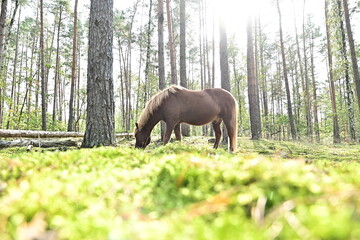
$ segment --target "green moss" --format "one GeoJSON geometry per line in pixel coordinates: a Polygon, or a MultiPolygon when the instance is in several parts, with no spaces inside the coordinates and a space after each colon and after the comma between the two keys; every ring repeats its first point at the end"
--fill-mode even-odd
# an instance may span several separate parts
{"type": "Polygon", "coordinates": [[[212,149],[207,138],[185,138],[182,143],[175,142],[164,146],[154,143],[145,150],[131,148],[128,141],[117,147],[103,147],[91,149],[72,150],[65,152],[27,152],[23,149],[8,149],[0,151],[0,239],[21,239],[29,228],[38,229],[35,238],[41,238],[48,234],[55,234],[60,239],[279,239],[360,239],[360,202],[359,198],[360,180],[360,145],[324,145],[295,142],[280,142],[264,140],[254,141],[239,139],[239,152],[229,155],[225,146],[217,150],[212,149]]]}

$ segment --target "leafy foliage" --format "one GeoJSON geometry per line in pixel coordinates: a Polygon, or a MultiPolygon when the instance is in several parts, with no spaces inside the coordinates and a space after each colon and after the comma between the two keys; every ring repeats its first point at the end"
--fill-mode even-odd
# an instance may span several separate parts
{"type": "Polygon", "coordinates": [[[214,150],[209,146],[206,138],[186,138],[184,143],[172,143],[165,146],[150,145],[148,150],[139,150],[129,147],[130,142],[123,142],[123,146],[92,149],[73,150],[66,152],[42,152],[26,153],[25,149],[1,150],[0,162],[0,239],[49,239],[53,238],[64,239],[332,239],[360,239],[360,197],[360,164],[360,147],[355,145],[318,145],[288,142],[241,140],[239,153],[229,154],[224,149],[214,150]]]}

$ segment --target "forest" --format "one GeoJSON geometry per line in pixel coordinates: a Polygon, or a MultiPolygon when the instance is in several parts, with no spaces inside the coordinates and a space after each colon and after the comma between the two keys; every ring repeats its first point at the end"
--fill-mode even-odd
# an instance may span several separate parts
{"type": "MultiPolygon", "coordinates": [[[[284,140],[355,142],[359,140],[359,101],[360,89],[357,59],[359,55],[358,33],[359,1],[269,1],[242,5],[235,3],[234,7],[243,8],[238,12],[230,9],[233,2],[221,4],[216,1],[165,1],[160,9],[157,1],[146,1],[138,0],[115,4],[113,19],[113,72],[116,132],[132,132],[135,122],[150,97],[165,87],[175,84],[194,89],[221,87],[232,92],[239,104],[239,136],[284,140]],[[184,14],[180,14],[180,3],[184,4],[184,14]]],[[[1,66],[0,103],[0,125],[3,129],[66,131],[85,131],[86,114],[89,19],[89,2],[58,0],[44,2],[20,1],[3,1],[1,14],[0,45],[1,66]]],[[[210,135],[210,128],[190,128],[194,135],[210,135]]]]}
{"type": "Polygon", "coordinates": [[[323,239],[346,240],[360,239],[360,82],[358,62],[360,55],[360,0],[354,0],[128,0],[1,0],[0,35],[0,240],[51,240],[64,239],[157,240],[161,239],[224,240],[323,239]],[[188,123],[203,126],[189,126],[178,115],[162,116],[180,108],[188,109],[188,123]],[[173,131],[177,141],[171,139],[173,131]]]}

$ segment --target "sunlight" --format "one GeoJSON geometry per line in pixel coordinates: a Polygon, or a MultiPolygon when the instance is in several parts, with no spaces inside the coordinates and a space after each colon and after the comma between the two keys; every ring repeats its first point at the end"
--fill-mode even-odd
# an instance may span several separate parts
{"type": "Polygon", "coordinates": [[[227,28],[230,32],[235,32],[241,26],[246,24],[248,16],[254,16],[257,12],[261,10],[261,4],[258,2],[265,2],[261,0],[240,1],[238,0],[215,0],[216,2],[215,7],[215,11],[217,11],[219,15],[224,21],[227,28]]]}

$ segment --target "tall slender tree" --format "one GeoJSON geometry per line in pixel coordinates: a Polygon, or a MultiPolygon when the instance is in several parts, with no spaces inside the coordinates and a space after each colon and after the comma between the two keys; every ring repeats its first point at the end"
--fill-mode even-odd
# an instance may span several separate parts
{"type": "Polygon", "coordinates": [[[74,15],[73,26],[74,24],[73,31],[73,39],[72,60],[72,64],[71,85],[70,93],[69,106],[69,115],[68,126],[67,130],[69,131],[73,131],[74,119],[74,96],[76,77],[76,68],[77,60],[76,62],[77,56],[76,57],[77,47],[77,14],[78,0],[75,0],[74,9],[74,15]]]}
{"type": "Polygon", "coordinates": [[[315,75],[314,53],[314,33],[312,32],[311,34],[310,51],[311,74],[312,81],[313,95],[313,107],[314,123],[314,127],[316,142],[320,143],[320,130],[318,114],[318,109],[317,90],[317,85],[315,75]]]}
{"type": "Polygon", "coordinates": [[[170,56],[171,74],[171,83],[175,85],[177,84],[177,77],[176,58],[175,47],[173,33],[171,8],[170,4],[170,0],[166,0],[166,4],[167,22],[168,29],[169,45],[170,56]]]}
{"type": "Polygon", "coordinates": [[[82,147],[92,147],[102,145],[111,145],[115,143],[114,124],[114,98],[113,73],[113,57],[112,53],[113,37],[113,0],[91,0],[90,11],[89,34],[88,64],[87,89],[87,105],[86,128],[85,135],[83,140],[82,147]]]}
{"type": "Polygon", "coordinates": [[[329,67],[329,71],[328,76],[329,76],[330,94],[331,104],[332,108],[333,126],[333,142],[336,143],[340,143],[340,136],[338,119],[336,101],[336,94],[334,81],[333,72],[332,52],[331,37],[330,27],[329,12],[329,0],[325,0],[325,21],[326,27],[327,47],[328,63],[329,67]]]}
{"type": "Polygon", "coordinates": [[[266,138],[270,138],[269,125],[269,114],[268,97],[267,68],[265,65],[265,42],[266,38],[262,30],[262,26],[260,16],[258,16],[259,34],[260,55],[260,74],[261,78],[258,80],[262,81],[260,83],[262,95],[262,99],[264,119],[264,123],[266,138]]]}
{"type": "Polygon", "coordinates": [[[163,26],[164,20],[163,1],[164,0],[158,0],[158,57],[159,65],[158,69],[159,83],[159,89],[162,90],[165,88],[165,72],[164,53],[164,28],[163,26]]]}
{"type": "Polygon", "coordinates": [[[147,36],[147,44],[146,51],[145,70],[145,75],[144,92],[145,96],[144,97],[144,106],[142,107],[145,107],[145,104],[148,98],[148,85],[150,74],[150,67],[151,61],[150,63],[151,53],[151,46],[152,26],[152,4],[153,6],[152,0],[149,0],[149,12],[148,17],[147,36]]]}
{"type": "Polygon", "coordinates": [[[280,9],[279,0],[277,0],[277,7],[279,18],[279,25],[280,39],[281,55],[282,59],[283,71],[284,78],[286,91],[287,101],[287,108],[290,125],[291,135],[293,140],[296,140],[296,132],[293,115],[292,105],[290,91],[288,77],[287,67],[285,53],[284,41],[283,40],[282,21],[281,11],[280,9]]]}
{"type": "Polygon", "coordinates": [[[347,52],[346,39],[344,26],[343,21],[343,13],[341,5],[341,0],[337,0],[337,7],[338,13],[341,38],[341,47],[340,47],[342,54],[342,61],[345,78],[345,87],[346,89],[345,96],[347,107],[348,112],[349,128],[350,136],[351,140],[355,140],[356,138],[355,125],[354,113],[353,104],[353,93],[352,88],[350,83],[349,66],[348,56],[347,52]]]}
{"type": "Polygon", "coordinates": [[[313,141],[313,129],[311,113],[311,108],[310,89],[308,69],[307,47],[308,43],[307,45],[306,38],[307,38],[305,28],[305,8],[306,0],[304,0],[303,3],[303,24],[302,26],[303,34],[302,38],[303,42],[303,49],[304,65],[305,93],[305,108],[306,112],[307,132],[307,137],[311,140],[309,141],[313,141]]]}
{"type": "MultiPolygon", "coordinates": [[[[0,23],[0,76],[4,76],[3,74],[3,70],[2,65],[3,67],[4,53],[4,38],[5,32],[6,20],[7,10],[8,0],[2,0],[1,4],[0,23]]],[[[4,79],[0,79],[0,128],[2,127],[3,117],[3,106],[4,100],[3,102],[4,97],[3,90],[1,82],[5,80],[4,79]]]]}
{"type": "Polygon", "coordinates": [[[62,20],[63,7],[60,3],[59,7],[59,11],[58,22],[57,31],[56,58],[55,70],[54,85],[53,104],[53,112],[52,117],[53,125],[56,119],[56,115],[57,111],[61,108],[59,99],[60,97],[60,90],[59,92],[60,86],[60,39],[61,33],[60,35],[61,30],[62,20]]]}
{"type": "Polygon", "coordinates": [[[41,96],[42,122],[42,130],[47,130],[47,121],[46,117],[47,111],[47,96],[46,92],[47,86],[46,88],[45,73],[45,56],[44,35],[44,23],[43,4],[43,0],[40,0],[40,58],[41,86],[41,96]]]}
{"type": "MultiPolygon", "coordinates": [[[[231,89],[230,82],[228,59],[228,49],[227,38],[227,34],[223,17],[221,15],[220,20],[219,28],[220,38],[219,46],[220,54],[220,63],[221,83],[221,88],[222,88],[230,92],[231,89]]],[[[228,141],[228,134],[225,127],[223,125],[223,143],[227,143],[228,141]]]]}
{"type": "Polygon", "coordinates": [[[352,65],[354,77],[355,87],[356,85],[357,99],[359,111],[360,113],[360,79],[359,70],[358,66],[356,53],[353,35],[350,20],[350,16],[348,6],[348,2],[347,0],[343,0],[343,4],[345,19],[346,26],[351,56],[352,65]]]}
{"type": "MultiPolygon", "coordinates": [[[[164,49],[164,29],[163,25],[164,21],[163,0],[158,0],[158,58],[159,64],[158,68],[159,84],[159,89],[162,90],[165,88],[165,70],[164,49]]],[[[162,141],[164,136],[165,130],[165,125],[162,121],[161,124],[161,139],[162,141]]]]}
{"type": "MultiPolygon", "coordinates": [[[[187,80],[186,59],[186,0],[180,0],[180,85],[186,88],[188,87],[187,80]]],[[[181,129],[183,136],[189,136],[190,134],[190,129],[188,125],[186,124],[181,124],[181,129]]]]}
{"type": "Polygon", "coordinates": [[[248,88],[249,110],[250,114],[251,132],[252,136],[252,140],[257,140],[261,138],[261,119],[260,115],[259,96],[258,83],[255,72],[256,71],[255,67],[253,39],[252,28],[252,19],[249,15],[247,26],[247,66],[248,88]]]}
{"type": "Polygon", "coordinates": [[[16,95],[17,73],[18,58],[19,52],[19,42],[20,24],[20,13],[18,19],[16,34],[14,60],[13,65],[14,63],[12,77],[11,91],[10,98],[9,111],[7,119],[6,129],[9,129],[10,125],[10,122],[12,117],[12,113],[15,112],[14,109],[14,107],[15,109],[17,104],[15,98],[16,95]]]}

